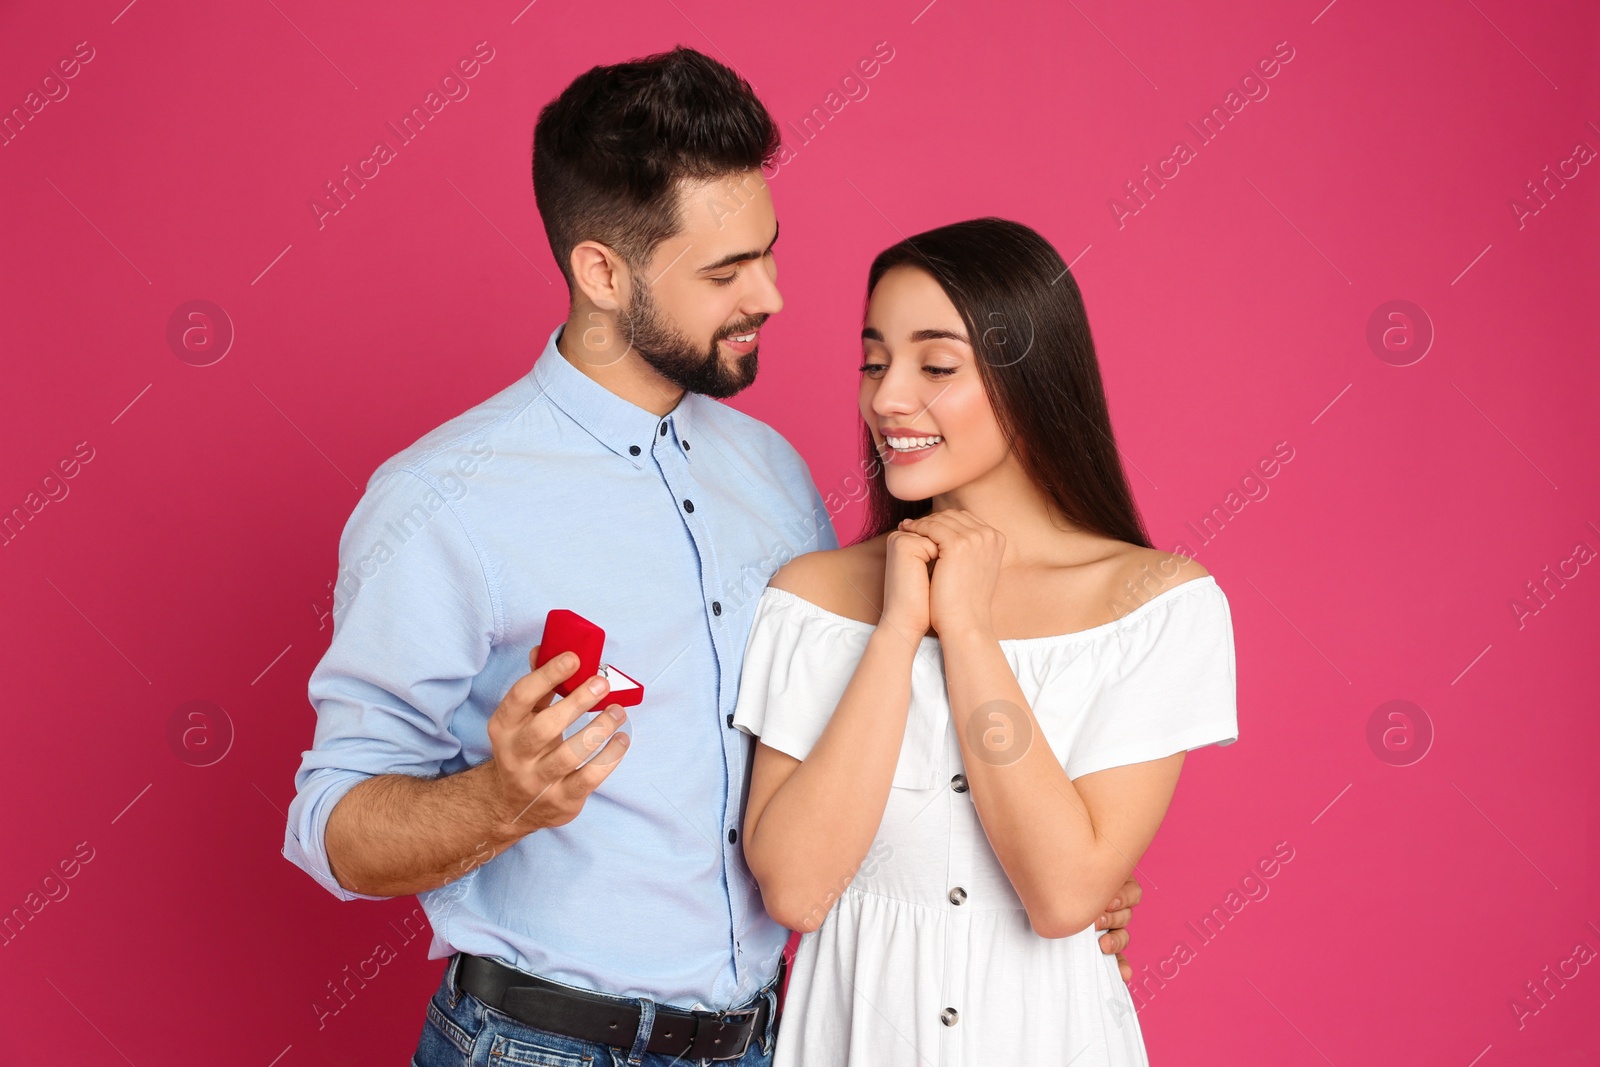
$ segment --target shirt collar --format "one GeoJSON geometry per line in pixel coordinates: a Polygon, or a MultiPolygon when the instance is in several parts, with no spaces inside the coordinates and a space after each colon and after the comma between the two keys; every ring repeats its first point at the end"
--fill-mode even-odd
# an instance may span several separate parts
{"type": "Polygon", "coordinates": [[[686,392],[672,411],[661,417],[616,395],[569,362],[556,346],[566,324],[562,323],[551,332],[545,347],[530,373],[536,387],[596,440],[637,467],[643,467],[648,453],[655,447],[671,447],[687,460],[694,454],[682,446],[688,440],[692,450],[693,412],[701,397],[696,393],[686,392]]]}

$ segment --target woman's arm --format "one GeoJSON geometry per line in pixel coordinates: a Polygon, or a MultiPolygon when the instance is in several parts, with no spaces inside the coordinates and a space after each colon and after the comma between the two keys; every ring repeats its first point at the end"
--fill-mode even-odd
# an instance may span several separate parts
{"type": "Polygon", "coordinates": [[[1091,773],[1072,782],[1052,752],[994,633],[990,608],[1003,560],[1005,538],[1000,531],[961,509],[948,509],[902,524],[902,529],[924,534],[936,543],[938,552],[930,589],[930,618],[942,645],[951,713],[974,803],[987,837],[1024,906],[1035,931],[1045,937],[1069,936],[1095,924],[1155,836],[1175,789],[1184,754],[1091,773]]]}
{"type": "Polygon", "coordinates": [[[1103,913],[1153,839],[1174,794],[1184,754],[1109,769],[1069,779],[1048,744],[994,635],[971,630],[939,635],[945,656],[947,689],[971,794],[984,830],[1038,934],[1045,937],[1065,937],[1089,927],[1103,913]]]}
{"type": "MultiPolygon", "coordinates": [[[[887,548],[884,612],[825,730],[802,762],[765,744],[757,745],[744,819],[744,854],[770,915],[791,930],[815,930],[856,873],[878,831],[903,741],[908,716],[912,664],[927,626],[927,565],[935,550],[932,542],[915,534],[891,534],[887,548]]],[[[810,584],[793,574],[800,557],[772,579],[774,585],[810,584]]]]}

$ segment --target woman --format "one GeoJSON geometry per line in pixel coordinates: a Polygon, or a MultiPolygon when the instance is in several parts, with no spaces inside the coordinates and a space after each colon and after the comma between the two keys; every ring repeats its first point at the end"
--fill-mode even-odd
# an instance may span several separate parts
{"type": "Polygon", "coordinates": [[[1119,463],[1081,296],[1060,255],[1035,231],[988,217],[913,236],[876,257],[869,274],[859,401],[870,479],[869,523],[862,541],[788,562],[764,590],[748,643],[734,724],[759,737],[744,824],[746,857],[771,915],[802,934],[790,980],[774,1065],[1119,1065],[1147,1063],[1138,1021],[1115,960],[1099,951],[1095,921],[1150,844],[1170,803],[1186,750],[1237,738],[1231,616],[1223,591],[1198,562],[1152,550],[1119,463]]]}

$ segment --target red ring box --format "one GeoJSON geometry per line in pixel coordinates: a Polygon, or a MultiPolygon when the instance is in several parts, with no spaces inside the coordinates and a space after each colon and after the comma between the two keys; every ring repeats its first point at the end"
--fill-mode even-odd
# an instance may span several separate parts
{"type": "Polygon", "coordinates": [[[539,667],[565,652],[575,652],[579,658],[579,666],[568,679],[556,686],[556,691],[566,698],[592,676],[599,674],[607,679],[612,688],[595,704],[595,711],[614,703],[624,707],[639,705],[644,695],[644,685],[615,667],[601,661],[605,635],[603,629],[575,612],[565,609],[553,609],[548,612],[535,666],[539,667]]]}

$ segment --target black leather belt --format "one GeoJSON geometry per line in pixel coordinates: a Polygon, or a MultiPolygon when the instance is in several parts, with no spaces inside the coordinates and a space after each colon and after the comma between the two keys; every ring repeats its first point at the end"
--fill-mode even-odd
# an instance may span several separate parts
{"type": "MultiPolygon", "coordinates": [[[[623,1049],[631,1049],[638,1031],[640,1007],[516,970],[493,959],[458,952],[457,986],[489,1006],[529,1026],[623,1049]]],[[[693,1011],[658,1004],[646,1051],[689,1059],[729,1060],[742,1057],[754,1039],[765,1033],[770,1008],[764,995],[753,1007],[726,1012],[693,1011]]],[[[780,958],[779,985],[787,961],[780,958]]]]}

